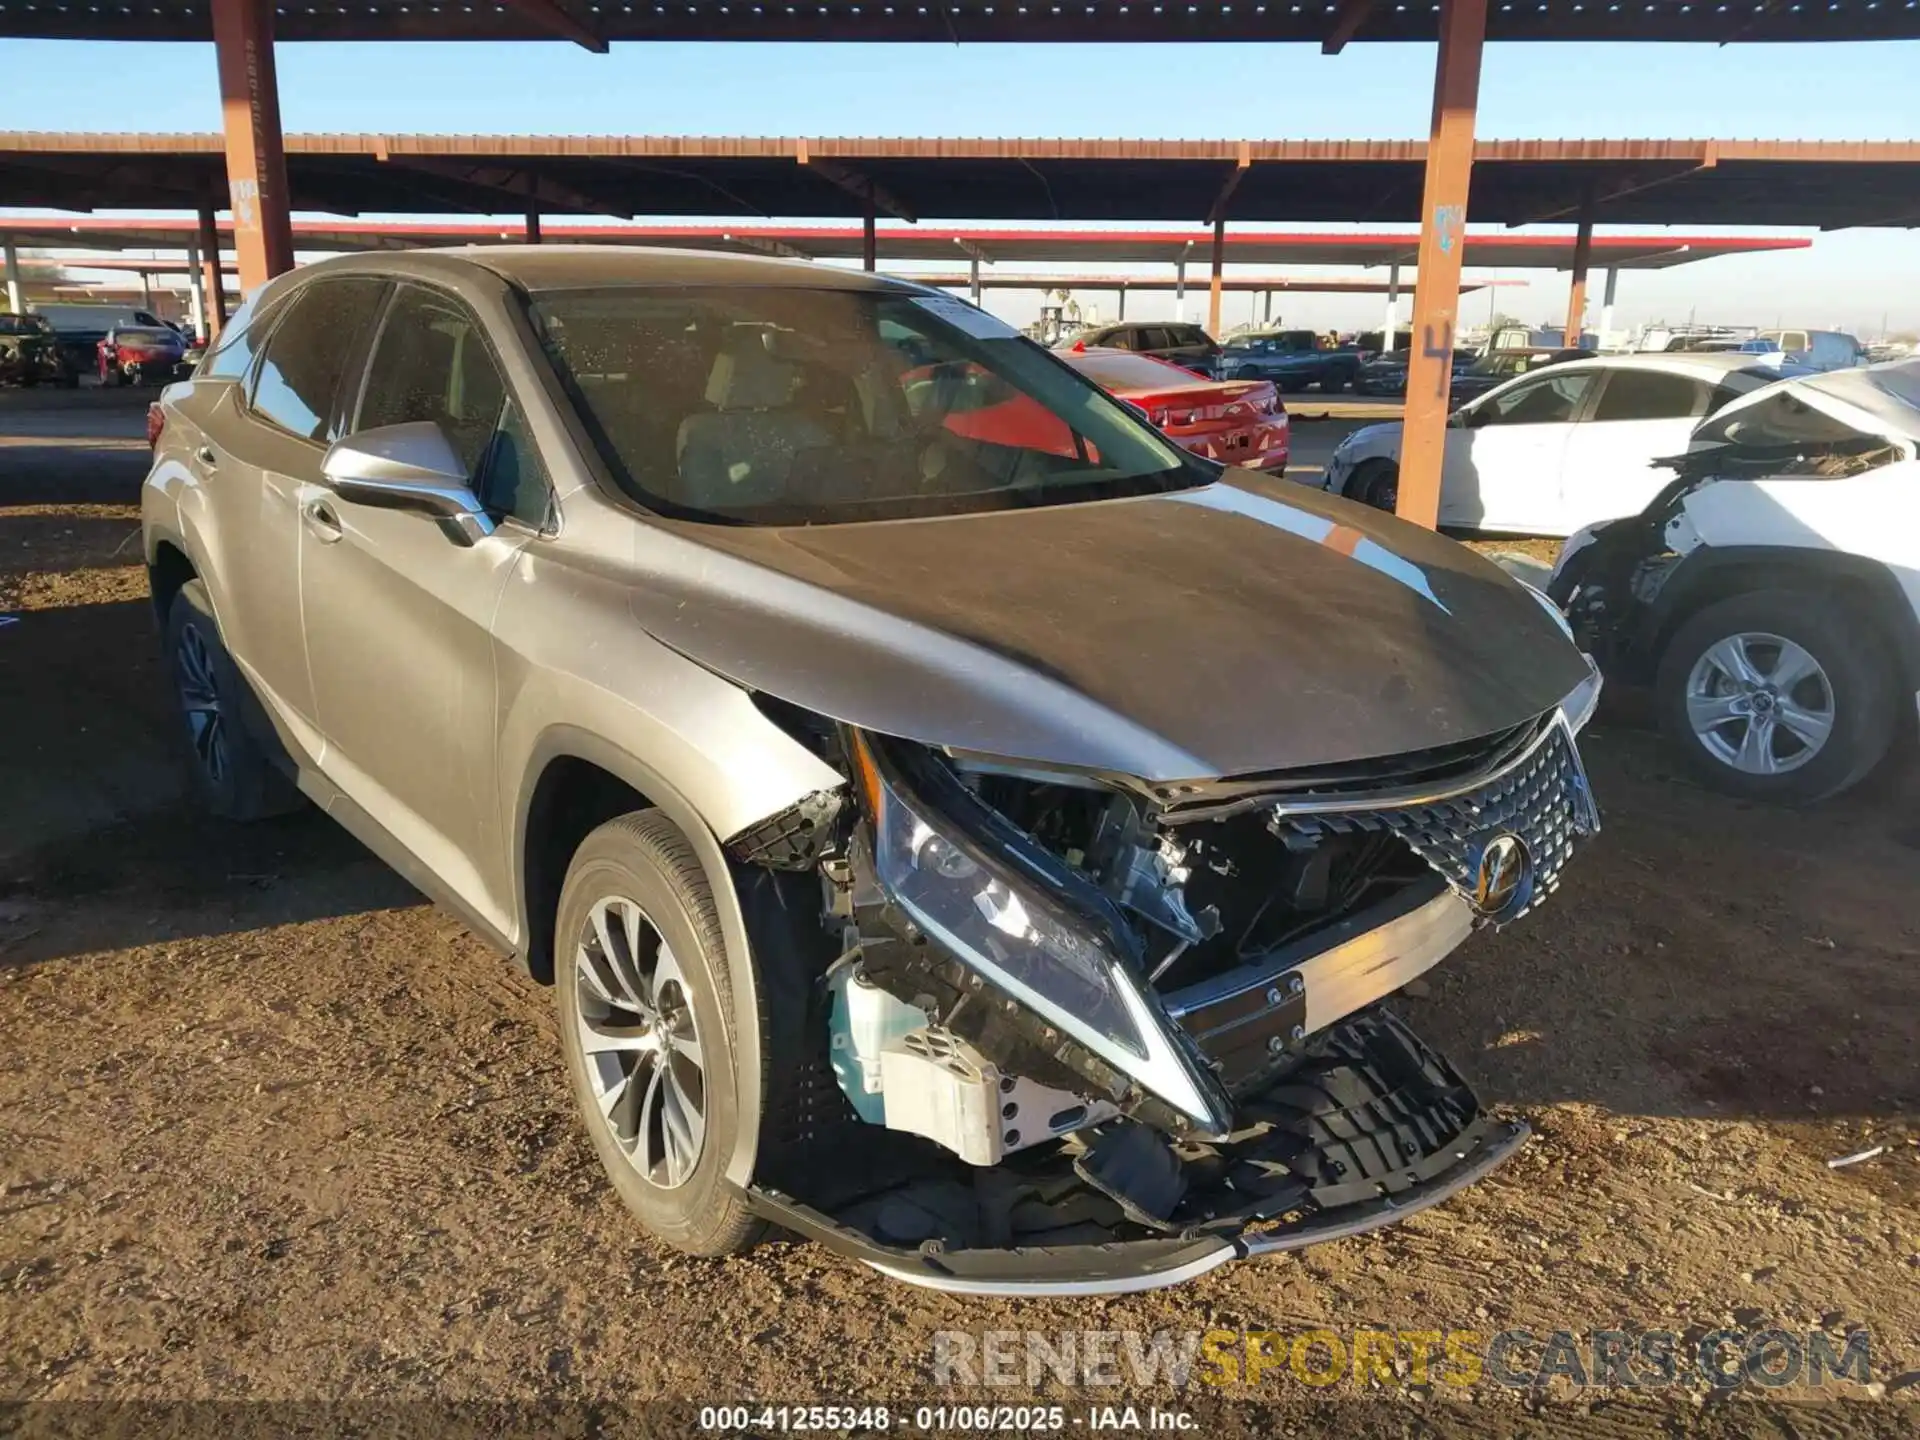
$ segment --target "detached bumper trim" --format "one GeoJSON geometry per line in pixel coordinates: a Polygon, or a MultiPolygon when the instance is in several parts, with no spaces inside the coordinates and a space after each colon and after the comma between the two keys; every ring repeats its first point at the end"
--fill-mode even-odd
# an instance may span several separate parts
{"type": "Polygon", "coordinates": [[[1236,1244],[1245,1258],[1274,1254],[1362,1234],[1400,1221],[1447,1199],[1485,1177],[1514,1154],[1531,1136],[1530,1126],[1518,1121],[1508,1123],[1484,1139],[1477,1150],[1463,1152],[1456,1167],[1394,1196],[1347,1206],[1308,1219],[1295,1226],[1241,1237],[1236,1244]]]}
{"type": "Polygon", "coordinates": [[[1254,1259],[1358,1235],[1396,1223],[1444,1201],[1478,1181],[1507,1160],[1530,1138],[1530,1128],[1522,1122],[1511,1122],[1490,1133],[1475,1149],[1462,1151],[1456,1166],[1428,1181],[1387,1198],[1350,1204],[1282,1228],[1221,1240],[1213,1250],[1171,1267],[1085,1279],[1049,1278],[1028,1281],[1007,1277],[977,1278],[941,1275],[925,1269],[865,1259],[870,1268],[910,1285],[953,1294],[998,1297],[1079,1297],[1136,1293],[1184,1284],[1236,1261],[1254,1259]]]}
{"type": "Polygon", "coordinates": [[[1195,1259],[1171,1268],[1082,1280],[1056,1279],[1021,1280],[1009,1278],[974,1278],[940,1275],[925,1269],[913,1269],[870,1260],[864,1262],[880,1273],[914,1286],[951,1294],[998,1297],[1072,1297],[1136,1293],[1184,1284],[1244,1256],[1239,1242],[1222,1238],[1214,1248],[1195,1259]]]}

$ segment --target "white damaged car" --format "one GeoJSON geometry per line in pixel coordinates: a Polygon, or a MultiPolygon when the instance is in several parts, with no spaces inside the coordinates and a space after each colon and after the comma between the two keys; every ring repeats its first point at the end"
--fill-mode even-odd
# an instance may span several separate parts
{"type": "Polygon", "coordinates": [[[1818,801],[1858,783],[1880,764],[1913,721],[1920,671],[1920,359],[1785,380],[1733,401],[1696,427],[1687,453],[1664,463],[1676,476],[1641,514],[1579,531],[1563,545],[1548,589],[1568,614],[1579,641],[1615,680],[1653,685],[1664,726],[1708,784],[1738,796],[1797,804],[1818,801]]]}

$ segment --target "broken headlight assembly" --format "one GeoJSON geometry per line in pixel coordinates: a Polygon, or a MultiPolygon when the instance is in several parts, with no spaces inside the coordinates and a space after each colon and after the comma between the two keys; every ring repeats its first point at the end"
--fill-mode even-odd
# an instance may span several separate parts
{"type": "Polygon", "coordinates": [[[937,757],[862,734],[854,738],[857,768],[872,827],[873,880],[907,925],[954,960],[1184,1117],[1201,1133],[1223,1133],[1231,1124],[1231,1104],[1165,1015],[1159,1000],[1138,973],[1133,944],[1107,899],[1037,847],[1021,831],[974,796],[937,757]]]}

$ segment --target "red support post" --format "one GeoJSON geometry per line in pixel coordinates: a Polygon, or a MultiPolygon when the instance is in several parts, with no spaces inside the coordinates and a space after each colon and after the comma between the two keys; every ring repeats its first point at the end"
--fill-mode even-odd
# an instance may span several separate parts
{"type": "Polygon", "coordinates": [[[243,292],[250,294],[273,277],[294,267],[290,210],[274,57],[272,0],[211,0],[237,264],[243,292]]]}
{"type": "Polygon", "coordinates": [[[206,297],[207,338],[210,342],[224,327],[227,321],[227,311],[222,281],[223,269],[219,236],[213,206],[201,206],[198,213],[200,262],[203,268],[203,287],[206,297]]]}
{"type": "Polygon", "coordinates": [[[1563,338],[1566,349],[1580,346],[1584,328],[1594,215],[1594,190],[1589,182],[1584,191],[1578,215],[1578,225],[1571,274],[1568,316],[1563,338]]]}
{"type": "Polygon", "coordinates": [[[1437,525],[1468,200],[1475,123],[1488,0],[1441,0],[1440,32],[1433,101],[1432,124],[1426,160],[1412,336],[1396,507],[1400,516],[1431,528],[1437,525]]]}
{"type": "Polygon", "coordinates": [[[862,256],[863,269],[869,273],[877,270],[876,208],[874,196],[869,191],[863,215],[862,256]]]}
{"type": "Polygon", "coordinates": [[[540,212],[531,209],[526,212],[525,218],[524,235],[526,243],[536,245],[543,243],[540,212]]]}
{"type": "Polygon", "coordinates": [[[1211,261],[1208,334],[1217,338],[1220,334],[1222,314],[1225,219],[1222,215],[1214,220],[1211,261]]]}

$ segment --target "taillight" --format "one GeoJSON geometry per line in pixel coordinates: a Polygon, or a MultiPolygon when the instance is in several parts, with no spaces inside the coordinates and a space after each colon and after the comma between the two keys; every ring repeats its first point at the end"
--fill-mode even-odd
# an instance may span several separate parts
{"type": "Polygon", "coordinates": [[[1171,411],[1165,408],[1157,408],[1149,411],[1149,418],[1154,425],[1159,428],[1165,428],[1171,421],[1171,411]]]}
{"type": "Polygon", "coordinates": [[[163,433],[165,421],[165,412],[160,402],[151,402],[148,408],[146,419],[146,433],[150,448],[156,447],[163,433]]]}

